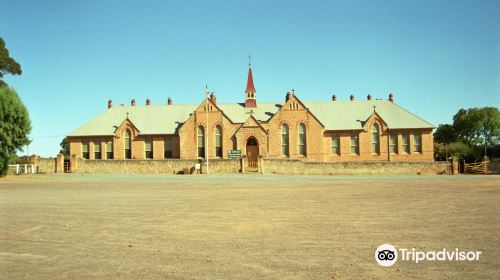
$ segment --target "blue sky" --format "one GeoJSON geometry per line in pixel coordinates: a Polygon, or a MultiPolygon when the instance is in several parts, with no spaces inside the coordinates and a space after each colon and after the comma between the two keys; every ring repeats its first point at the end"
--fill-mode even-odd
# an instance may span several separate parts
{"type": "Polygon", "coordinates": [[[115,105],[128,104],[133,97],[141,104],[149,97],[153,104],[166,103],[168,96],[176,103],[200,103],[203,97],[205,84],[217,94],[218,102],[243,102],[249,51],[252,55],[252,66],[258,101],[283,101],[286,92],[293,88],[301,100],[329,100],[333,92],[341,99],[348,99],[351,94],[364,100],[369,92],[375,98],[385,98],[393,91],[397,103],[434,124],[449,123],[459,108],[500,106],[500,1],[62,1],[1,1],[0,7],[0,34],[4,39],[11,54],[22,66],[22,76],[7,76],[5,80],[16,89],[29,110],[33,128],[28,152],[46,156],[56,156],[62,138],[106,109],[108,99],[112,99],[115,105]]]}

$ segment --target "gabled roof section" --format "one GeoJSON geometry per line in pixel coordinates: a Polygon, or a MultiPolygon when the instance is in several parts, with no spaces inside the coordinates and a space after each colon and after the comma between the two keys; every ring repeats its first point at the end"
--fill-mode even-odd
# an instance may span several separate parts
{"type": "Polygon", "coordinates": [[[135,134],[139,134],[140,132],[140,131],[134,123],[133,123],[128,117],[124,119],[124,120],[120,125],[116,127],[115,134],[116,135],[118,131],[125,129],[128,127],[132,129],[132,131],[133,129],[135,134]]]}
{"type": "Polygon", "coordinates": [[[386,123],[389,129],[406,129],[429,128],[433,128],[432,124],[409,112],[398,105],[386,100],[373,100],[351,101],[329,101],[303,102],[310,110],[324,125],[326,130],[356,130],[363,129],[364,122],[370,117],[373,112],[373,106],[376,106],[376,112],[386,123]]]}
{"type": "Polygon", "coordinates": [[[185,122],[198,106],[195,104],[178,104],[174,105],[147,105],[131,106],[118,106],[108,109],[104,112],[84,125],[67,135],[71,137],[84,136],[113,136],[117,127],[121,125],[123,121],[127,118],[127,112],[130,121],[135,125],[142,135],[167,134],[175,134],[180,125],[185,122]]]}
{"type": "Polygon", "coordinates": [[[276,103],[259,103],[258,107],[246,108],[244,103],[233,103],[231,104],[216,104],[230,120],[231,119],[233,123],[244,123],[247,119],[251,111],[253,112],[253,116],[256,120],[264,122],[269,120],[283,105],[276,103]]]}
{"type": "Polygon", "coordinates": [[[237,134],[241,129],[248,128],[258,127],[259,128],[267,135],[267,131],[266,130],[259,122],[259,121],[254,118],[252,114],[251,116],[249,116],[247,120],[236,130],[235,134],[237,134]]]}
{"type": "Polygon", "coordinates": [[[386,131],[387,127],[388,127],[387,124],[381,116],[375,111],[373,111],[373,113],[362,123],[364,131],[368,131],[369,128],[368,125],[375,122],[380,122],[382,126],[381,129],[382,131],[386,131]]]}

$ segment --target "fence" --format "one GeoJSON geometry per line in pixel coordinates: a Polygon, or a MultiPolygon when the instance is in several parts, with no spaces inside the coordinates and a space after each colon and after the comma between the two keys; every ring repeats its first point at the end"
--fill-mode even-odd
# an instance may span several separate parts
{"type": "Polygon", "coordinates": [[[482,161],[484,162],[470,163],[464,163],[464,173],[475,174],[487,174],[488,172],[488,161],[482,161]]]}

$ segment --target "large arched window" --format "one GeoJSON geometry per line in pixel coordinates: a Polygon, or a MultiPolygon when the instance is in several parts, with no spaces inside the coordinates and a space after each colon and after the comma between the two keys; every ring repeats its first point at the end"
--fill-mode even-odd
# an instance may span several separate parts
{"type": "Polygon", "coordinates": [[[198,157],[200,158],[204,158],[205,156],[205,132],[203,127],[201,126],[199,126],[197,130],[197,147],[198,157]]]}
{"type": "Polygon", "coordinates": [[[223,153],[222,148],[222,127],[218,125],[215,129],[215,146],[216,156],[220,158],[221,158],[223,153]]]}
{"type": "Polygon", "coordinates": [[[125,154],[125,159],[130,159],[132,158],[131,141],[131,134],[130,130],[126,129],[124,133],[124,144],[125,150],[124,148],[125,154]]]}
{"type": "Polygon", "coordinates": [[[371,126],[372,142],[372,153],[375,154],[379,154],[380,152],[380,147],[379,138],[380,134],[379,130],[379,126],[378,124],[374,124],[371,126]]]}
{"type": "Polygon", "coordinates": [[[302,122],[299,126],[298,133],[298,138],[299,136],[298,142],[299,150],[299,154],[305,156],[307,148],[306,147],[306,127],[302,122]]]}
{"type": "Polygon", "coordinates": [[[289,130],[288,125],[284,124],[283,124],[281,128],[281,139],[282,151],[282,155],[287,156],[289,156],[289,130]]]}

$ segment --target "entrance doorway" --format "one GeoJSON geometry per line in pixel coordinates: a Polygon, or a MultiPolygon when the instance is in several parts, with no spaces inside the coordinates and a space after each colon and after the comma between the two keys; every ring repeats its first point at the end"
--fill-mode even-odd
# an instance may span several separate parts
{"type": "Polygon", "coordinates": [[[247,170],[251,172],[257,172],[258,170],[258,161],[259,149],[257,140],[255,137],[251,137],[247,139],[246,150],[247,159],[248,161],[247,170]]]}

